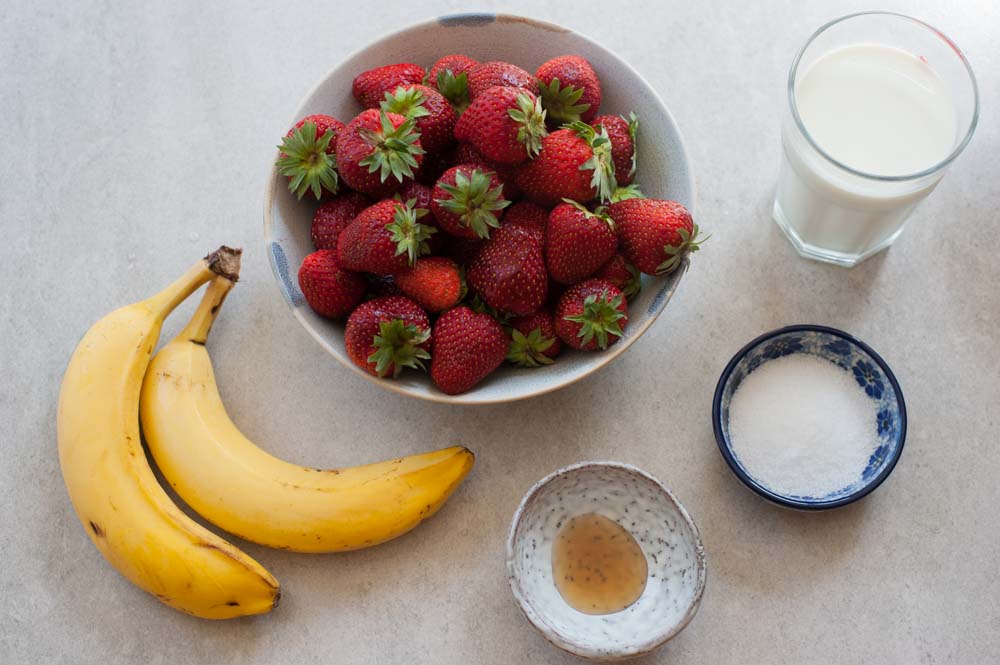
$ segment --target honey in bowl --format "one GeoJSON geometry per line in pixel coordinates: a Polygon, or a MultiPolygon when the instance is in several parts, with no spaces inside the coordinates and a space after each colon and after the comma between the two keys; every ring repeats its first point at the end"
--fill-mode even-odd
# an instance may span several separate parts
{"type": "Polygon", "coordinates": [[[589,513],[570,518],[557,535],[552,551],[552,567],[556,588],[568,605],[583,613],[596,615],[611,614],[626,609],[642,595],[647,581],[648,567],[647,561],[639,545],[629,532],[610,519],[594,513],[589,513]]]}

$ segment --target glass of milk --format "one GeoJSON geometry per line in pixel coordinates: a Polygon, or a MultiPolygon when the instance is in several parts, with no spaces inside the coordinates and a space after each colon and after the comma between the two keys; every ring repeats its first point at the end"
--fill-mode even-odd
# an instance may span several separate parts
{"type": "Polygon", "coordinates": [[[818,29],[797,54],[788,77],[789,108],[782,125],[783,156],[773,209],[773,218],[802,256],[850,267],[889,246],[899,236],[910,213],[937,185],[945,170],[970,141],[979,117],[978,92],[974,75],[964,55],[952,41],[930,25],[913,18],[889,12],[865,12],[836,19],[818,29]]]}

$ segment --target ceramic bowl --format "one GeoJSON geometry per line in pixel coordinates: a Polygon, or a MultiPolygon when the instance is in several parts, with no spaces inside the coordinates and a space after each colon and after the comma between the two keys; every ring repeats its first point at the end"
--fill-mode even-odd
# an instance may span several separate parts
{"type": "MultiPolygon", "coordinates": [[[[347,121],[361,110],[350,94],[353,77],[362,71],[393,62],[408,61],[428,66],[445,53],[464,53],[481,61],[507,59],[531,71],[548,59],[562,54],[579,54],[590,60],[601,78],[603,98],[600,112],[619,114],[637,110],[641,123],[638,138],[638,180],[649,197],[676,199],[694,213],[694,191],[685,150],[677,125],[663,101],[642,77],[618,56],[586,37],[561,26],[510,15],[475,14],[446,17],[414,25],[385,37],[353,54],[327,74],[289,117],[288,125],[309,113],[327,113],[347,121]]],[[[608,350],[596,353],[567,353],[554,365],[540,369],[502,368],[469,392],[451,397],[440,392],[424,373],[407,372],[396,381],[375,378],[354,365],[344,352],[344,325],[318,317],[305,303],[297,283],[297,272],[303,258],[313,250],[309,229],[315,205],[297,200],[288,192],[286,182],[272,168],[264,201],[264,239],[272,268],[282,294],[297,319],[320,345],[354,373],[383,387],[402,394],[445,403],[481,404],[511,401],[549,392],[577,381],[609,363],[629,348],[662,312],[687,268],[686,264],[669,277],[651,278],[644,276],[642,293],[629,305],[629,324],[622,339],[608,350]]]]}
{"type": "Polygon", "coordinates": [[[706,580],[706,558],[698,530],[685,509],[662,482],[635,466],[614,462],[583,462],[560,469],[532,486],[514,514],[506,549],[508,580],[516,602],[532,625],[555,646],[583,658],[607,661],[624,660],[650,652],[669,641],[689,623],[698,609],[706,580]],[[588,615],[569,606],[554,585],[551,559],[554,540],[567,519],[585,513],[597,513],[618,523],[637,540],[648,562],[647,584],[640,598],[623,611],[605,615],[588,615]]]}
{"type": "Polygon", "coordinates": [[[713,402],[713,424],[718,447],[730,468],[742,482],[759,495],[782,506],[803,510],[819,510],[839,507],[860,499],[874,490],[889,476],[899,459],[905,442],[907,423],[905,403],[899,384],[886,362],[868,345],[843,331],[819,325],[795,325],[772,331],[753,340],[736,353],[720,376],[713,402]],[[729,409],[731,400],[742,381],[751,373],[767,362],[795,353],[814,355],[837,365],[854,376],[859,389],[876,403],[871,424],[879,443],[861,475],[851,484],[823,496],[797,496],[780,494],[747,472],[731,446],[729,430],[729,409]]]}

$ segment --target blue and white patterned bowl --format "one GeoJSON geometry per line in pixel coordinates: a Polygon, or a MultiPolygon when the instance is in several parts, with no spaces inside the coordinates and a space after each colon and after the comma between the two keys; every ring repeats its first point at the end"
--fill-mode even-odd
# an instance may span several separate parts
{"type": "MultiPolygon", "coordinates": [[[[678,200],[694,214],[694,183],[678,126],[658,94],[631,66],[609,50],[589,38],[564,27],[519,16],[500,14],[464,14],[423,22],[381,38],[345,59],[321,80],[296,109],[288,124],[311,113],[327,113],[346,121],[361,110],[350,93],[353,78],[362,71],[393,62],[414,62],[428,67],[445,53],[464,53],[479,60],[509,60],[531,71],[551,57],[567,54],[580,54],[591,62],[602,79],[601,113],[620,114],[634,110],[641,116],[637,150],[638,180],[647,196],[678,200]]],[[[512,401],[546,393],[568,385],[604,367],[629,348],[652,325],[674,293],[688,267],[687,261],[671,275],[659,277],[642,276],[643,291],[629,304],[629,323],[621,340],[602,353],[571,352],[563,355],[554,365],[530,369],[505,366],[465,394],[449,396],[436,389],[426,374],[406,371],[398,380],[378,379],[356,366],[344,351],[344,324],[319,317],[306,305],[297,283],[297,271],[304,257],[313,250],[309,229],[315,206],[295,199],[288,191],[285,179],[272,168],[264,200],[264,241],[276,282],[293,315],[319,344],[354,374],[395,392],[432,401],[456,404],[484,404],[512,401]]]]}
{"type": "Polygon", "coordinates": [[[736,476],[754,492],[782,506],[805,510],[821,510],[842,506],[862,498],[880,485],[892,471],[901,455],[905,440],[907,423],[904,399],[898,382],[887,364],[871,347],[843,331],[819,325],[795,325],[769,332],[755,339],[742,348],[727,365],[718,382],[713,403],[713,422],[716,440],[723,457],[736,476]],[[729,435],[729,411],[731,399],[744,378],[766,362],[794,353],[810,354],[830,361],[853,374],[860,390],[877,403],[877,414],[870,426],[877,431],[879,443],[861,476],[849,485],[825,496],[792,496],[776,493],[748,473],[732,450],[729,435]]]}

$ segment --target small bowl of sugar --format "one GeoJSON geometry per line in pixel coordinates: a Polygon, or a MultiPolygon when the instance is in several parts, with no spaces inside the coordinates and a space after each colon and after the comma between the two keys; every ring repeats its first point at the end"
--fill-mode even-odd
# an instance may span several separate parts
{"type": "Polygon", "coordinates": [[[906,435],[906,411],[902,390],[888,365],[871,347],[843,331],[819,325],[795,325],[769,332],[751,341],[732,357],[719,379],[713,402],[713,425],[719,449],[734,474],[755,493],[779,505],[800,510],[821,510],[839,507],[858,500],[877,488],[891,473],[901,455],[906,435]]]}

